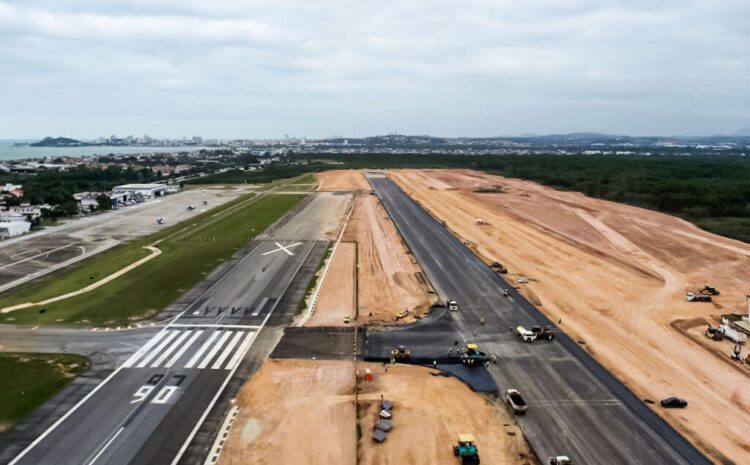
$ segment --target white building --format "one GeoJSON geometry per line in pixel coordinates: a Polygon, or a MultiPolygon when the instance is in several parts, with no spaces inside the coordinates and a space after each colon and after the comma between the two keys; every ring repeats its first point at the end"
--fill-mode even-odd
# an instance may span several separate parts
{"type": "Polygon", "coordinates": [[[14,219],[0,219],[0,239],[6,239],[12,237],[18,236],[26,233],[30,230],[31,224],[30,222],[24,220],[14,219]]]}
{"type": "Polygon", "coordinates": [[[167,185],[156,183],[151,183],[147,184],[129,184],[117,186],[112,189],[113,194],[128,194],[131,196],[140,196],[145,199],[149,199],[167,194],[168,190],[167,185]]]}

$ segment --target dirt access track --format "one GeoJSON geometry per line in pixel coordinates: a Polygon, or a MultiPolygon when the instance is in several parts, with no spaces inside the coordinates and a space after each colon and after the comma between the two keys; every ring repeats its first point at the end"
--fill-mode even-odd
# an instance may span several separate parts
{"type": "MultiPolygon", "coordinates": [[[[355,323],[385,323],[392,324],[413,322],[416,316],[424,316],[436,298],[415,260],[405,247],[395,227],[376,196],[368,193],[360,193],[356,198],[354,208],[344,231],[340,245],[333,258],[314,313],[305,326],[342,325],[345,313],[355,317],[357,305],[359,310],[355,323]],[[408,317],[395,321],[395,315],[405,309],[409,310],[408,317]]],[[[349,189],[358,189],[364,184],[368,187],[359,191],[370,192],[370,187],[362,171],[349,171],[320,172],[318,176],[327,175],[320,185],[330,184],[349,189]]]]}
{"type": "Polygon", "coordinates": [[[386,374],[382,365],[359,364],[360,376],[366,367],[370,368],[374,376],[373,382],[360,382],[359,405],[362,438],[357,437],[355,398],[355,364],[349,361],[268,360],[239,393],[235,404],[240,410],[218,463],[224,465],[253,463],[270,464],[349,465],[360,464],[453,464],[457,462],[451,450],[459,433],[474,433],[482,463],[502,465],[530,464],[528,448],[506,409],[475,393],[457,379],[433,376],[432,371],[421,367],[401,365],[390,366],[386,374]],[[393,429],[384,443],[377,443],[371,439],[381,395],[393,402],[393,429]]]}
{"type": "Polygon", "coordinates": [[[466,170],[395,170],[388,174],[398,185],[475,250],[487,263],[497,259],[509,268],[509,277],[526,297],[571,336],[586,343],[585,347],[640,397],[658,400],[672,395],[688,399],[689,407],[681,410],[654,409],[716,462],[741,464],[749,462],[750,442],[746,427],[750,422],[750,369],[730,361],[728,351],[706,349],[709,340],[699,342],[688,330],[723,313],[746,311],[745,295],[750,291],[750,245],[711,234],[683,220],[652,211],[587,197],[579,193],[561,192],[534,183],[466,170]],[[698,289],[705,284],[714,284],[722,293],[711,303],[690,303],[685,300],[685,291],[698,289]],[[478,193],[475,189],[500,185],[504,192],[478,193]],[[528,277],[529,284],[516,284],[517,277],[528,277]]]}

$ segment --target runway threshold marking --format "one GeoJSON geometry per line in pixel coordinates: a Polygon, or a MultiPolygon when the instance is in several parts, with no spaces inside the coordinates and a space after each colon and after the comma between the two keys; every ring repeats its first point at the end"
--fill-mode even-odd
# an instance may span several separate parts
{"type": "Polygon", "coordinates": [[[263,256],[280,251],[282,251],[282,250],[290,256],[294,256],[294,253],[289,250],[290,248],[295,247],[302,244],[302,242],[299,242],[286,246],[283,245],[278,242],[274,242],[278,247],[279,248],[264,253],[262,254],[263,256]]]}
{"type": "Polygon", "coordinates": [[[199,349],[193,356],[185,365],[185,368],[192,368],[198,360],[203,354],[211,345],[215,339],[219,336],[219,332],[214,332],[209,338],[199,349]]]}
{"type": "Polygon", "coordinates": [[[202,361],[198,364],[197,369],[204,369],[216,355],[224,344],[226,343],[227,339],[231,336],[232,332],[230,331],[224,331],[220,339],[212,348],[202,361]]]}
{"type": "MultiPolygon", "coordinates": [[[[116,369],[100,383],[98,384],[77,403],[41,434],[11,461],[8,465],[15,465],[27,454],[73,414],[102,388],[116,376],[117,376],[124,367],[123,364],[116,369]]],[[[165,333],[169,326],[168,324],[156,335],[152,339],[156,338],[160,333],[165,333]]],[[[180,312],[177,316],[178,319],[184,312],[180,312]]]]}
{"type": "Polygon", "coordinates": [[[174,328],[217,328],[240,329],[251,329],[256,330],[261,329],[261,326],[255,325],[229,324],[197,324],[181,323],[179,324],[172,324],[171,327],[174,328]]]}

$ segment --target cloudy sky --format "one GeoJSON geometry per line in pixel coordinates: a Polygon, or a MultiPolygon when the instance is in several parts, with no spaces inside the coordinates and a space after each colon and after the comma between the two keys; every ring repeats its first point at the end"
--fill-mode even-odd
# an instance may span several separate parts
{"type": "Polygon", "coordinates": [[[658,135],[731,133],[750,126],[750,5],[748,0],[278,0],[18,0],[0,0],[0,139],[62,135],[85,138],[111,134],[124,135],[231,137],[366,135],[389,133],[481,136],[590,131],[640,135],[658,135]]]}

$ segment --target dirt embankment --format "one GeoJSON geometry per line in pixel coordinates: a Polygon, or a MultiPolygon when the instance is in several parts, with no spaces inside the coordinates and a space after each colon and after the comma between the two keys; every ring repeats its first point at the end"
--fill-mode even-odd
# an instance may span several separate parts
{"type": "Polygon", "coordinates": [[[318,186],[318,191],[342,191],[367,192],[371,190],[369,183],[361,170],[333,170],[316,173],[315,176],[318,186]]]}
{"type": "Polygon", "coordinates": [[[488,261],[499,260],[509,267],[509,280],[525,275],[531,282],[521,285],[521,291],[555,321],[562,318],[562,329],[577,339],[584,339],[594,355],[640,397],[656,399],[674,395],[686,398],[691,403],[687,409],[676,411],[659,410],[659,414],[717,461],[728,460],[743,464],[750,455],[750,442],[744,425],[750,424],[750,385],[748,371],[731,363],[725,349],[709,350],[673,321],[703,318],[711,322],[721,313],[746,311],[745,295],[750,291],[750,245],[710,234],[680,219],[644,209],[589,198],[581,194],[557,191],[534,183],[469,171],[407,170],[390,172],[390,176],[404,189],[488,261]],[[716,285],[722,293],[711,303],[688,303],[684,293],[706,284],[716,285]],[[477,188],[500,185],[508,188],[502,193],[476,193],[477,188]]]}
{"type": "Polygon", "coordinates": [[[357,438],[355,399],[355,370],[353,362],[331,361],[268,360],[241,390],[235,402],[240,410],[218,463],[224,465],[252,463],[271,464],[353,465],[358,462],[364,464],[450,464],[457,463],[451,449],[459,433],[474,433],[483,463],[518,465],[533,463],[526,459],[530,452],[518,429],[505,408],[494,404],[456,379],[432,376],[431,370],[414,366],[391,366],[386,374],[380,364],[360,364],[360,375],[367,366],[373,371],[374,381],[361,383],[360,404],[362,438],[357,438]],[[393,402],[393,428],[385,443],[375,443],[371,437],[381,395],[393,402]]]}

